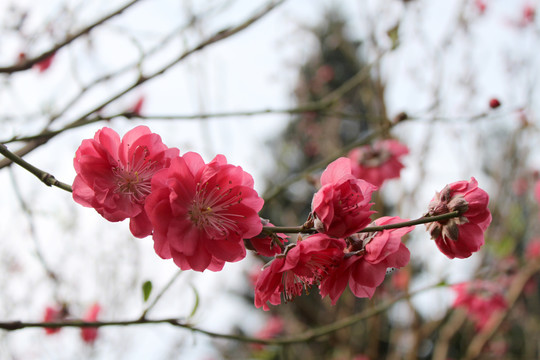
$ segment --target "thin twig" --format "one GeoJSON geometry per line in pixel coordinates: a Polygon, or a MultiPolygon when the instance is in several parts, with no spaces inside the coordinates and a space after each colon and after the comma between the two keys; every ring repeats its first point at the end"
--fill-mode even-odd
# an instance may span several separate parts
{"type": "MultiPolygon", "coordinates": [[[[438,221],[448,220],[449,219],[460,216],[460,212],[454,211],[449,213],[433,216],[424,216],[417,219],[396,223],[378,226],[369,226],[357,232],[362,233],[374,232],[405,227],[428,223],[438,221]]],[[[302,226],[282,227],[276,226],[277,227],[263,226],[263,229],[261,233],[315,233],[318,231],[314,228],[306,228],[302,226]]]]}
{"type": "Polygon", "coordinates": [[[20,190],[19,185],[15,176],[13,169],[9,168],[14,193],[18,200],[20,204],[21,208],[23,212],[26,216],[29,228],[30,236],[34,244],[34,250],[39,262],[40,262],[48,277],[56,283],[60,282],[59,281],[58,277],[48,264],[43,254],[38,237],[38,233],[35,226],[34,215],[32,211],[31,207],[29,207],[22,194],[20,190]]]}
{"type": "Polygon", "coordinates": [[[161,298],[165,292],[169,289],[179,276],[182,272],[182,270],[178,270],[169,281],[165,286],[158,294],[154,299],[152,303],[144,310],[140,318],[142,320],[146,319],[146,316],[149,311],[154,307],[161,298]]]}
{"type": "Polygon", "coordinates": [[[239,335],[226,334],[209,331],[198,328],[188,322],[184,322],[180,319],[171,318],[151,320],[147,319],[141,319],[122,321],[109,321],[89,322],[74,320],[59,322],[23,322],[19,321],[5,322],[0,322],[0,329],[10,331],[14,331],[26,328],[38,328],[89,327],[124,326],[165,323],[184,328],[213,337],[234,340],[242,342],[276,345],[290,344],[307,342],[320,337],[327,335],[344,328],[349,327],[361,321],[381,313],[385,311],[397,302],[403,299],[433,288],[446,285],[440,283],[417,290],[411,293],[405,293],[398,296],[377,306],[347,317],[330,324],[308,330],[298,335],[294,336],[270,339],[265,339],[239,335]]]}
{"type": "Polygon", "coordinates": [[[34,166],[23,159],[17,155],[9,151],[4,144],[0,144],[0,154],[4,155],[8,159],[12,162],[17,164],[31,173],[37,177],[41,181],[48,186],[54,186],[66,191],[72,192],[71,186],[62,182],[58,181],[54,176],[34,166]]]}
{"type": "MultiPolygon", "coordinates": [[[[101,109],[138,87],[142,84],[163,74],[180,62],[195,53],[200,51],[208,46],[228,38],[238,33],[247,28],[262,18],[286,0],[278,0],[270,3],[263,9],[239,25],[219,31],[205,40],[201,42],[196,46],[186,51],[160,69],[148,75],[139,77],[135,82],[117,93],[67,125],[66,128],[70,128],[77,127],[81,125],[85,125],[89,118],[101,109]]],[[[56,133],[47,138],[35,140],[30,142],[15,152],[20,157],[25,155],[34,150],[38,147],[44,144],[60,133],[56,133]]],[[[12,160],[8,158],[0,161],[0,169],[11,164],[12,160]]],[[[46,133],[49,131],[46,127],[41,133],[46,133]]]]}
{"type": "Polygon", "coordinates": [[[68,45],[78,38],[89,33],[93,29],[114,17],[120,14],[140,0],[133,0],[120,8],[82,29],[76,33],[68,36],[61,42],[55,45],[50,49],[37,56],[14,65],[5,67],[0,67],[0,73],[12,73],[26,70],[30,68],[34,65],[48,58],[64,47],[68,45]]]}
{"type": "Polygon", "coordinates": [[[273,188],[267,191],[263,196],[266,204],[275,198],[284,191],[291,185],[304,178],[308,178],[312,173],[323,168],[333,161],[349,152],[352,149],[369,143],[378,137],[381,131],[371,131],[362,136],[361,138],[346,145],[339,150],[327,157],[306,168],[301,172],[293,175],[273,188]]]}

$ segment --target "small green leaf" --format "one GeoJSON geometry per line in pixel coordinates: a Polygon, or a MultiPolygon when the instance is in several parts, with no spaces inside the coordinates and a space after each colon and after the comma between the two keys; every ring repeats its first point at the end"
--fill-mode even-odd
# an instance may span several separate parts
{"type": "Polygon", "coordinates": [[[148,301],[149,298],[152,290],[152,282],[150,281],[145,281],[142,286],[143,298],[144,302],[148,301]]]}
{"type": "Polygon", "coordinates": [[[195,303],[193,308],[189,316],[189,318],[190,318],[194,316],[199,306],[199,302],[200,300],[198,292],[196,288],[192,285],[191,286],[191,287],[194,293],[195,297],[195,303]]]}
{"type": "Polygon", "coordinates": [[[396,25],[387,31],[387,35],[388,35],[392,43],[391,51],[397,48],[399,44],[399,21],[396,25]]]}

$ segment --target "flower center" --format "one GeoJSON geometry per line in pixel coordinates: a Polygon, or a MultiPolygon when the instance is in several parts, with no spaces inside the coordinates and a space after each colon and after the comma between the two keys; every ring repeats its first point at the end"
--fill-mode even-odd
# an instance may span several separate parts
{"type": "Polygon", "coordinates": [[[231,207],[242,202],[242,191],[234,194],[232,188],[225,190],[218,185],[210,187],[208,182],[202,184],[198,183],[197,186],[195,196],[188,214],[189,218],[198,228],[207,232],[212,237],[221,237],[226,236],[232,232],[239,235],[237,219],[245,217],[242,215],[236,214],[231,207]]]}
{"type": "Polygon", "coordinates": [[[115,192],[128,195],[131,197],[132,201],[142,203],[146,197],[151,191],[151,182],[152,176],[160,169],[155,165],[158,163],[148,160],[148,156],[149,152],[147,147],[138,147],[134,152],[131,160],[124,164],[118,161],[119,166],[112,169],[116,186],[115,192]]]}
{"type": "Polygon", "coordinates": [[[364,151],[359,161],[360,164],[366,167],[378,167],[385,163],[391,157],[391,153],[388,150],[384,149],[369,148],[364,151]]]}

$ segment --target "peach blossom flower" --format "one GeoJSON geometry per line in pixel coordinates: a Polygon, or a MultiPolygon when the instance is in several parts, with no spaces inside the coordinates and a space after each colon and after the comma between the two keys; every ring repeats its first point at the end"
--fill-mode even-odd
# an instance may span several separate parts
{"type": "Polygon", "coordinates": [[[377,188],[366,181],[355,178],[351,172],[351,160],[347,158],[342,157],[329,164],[321,177],[321,189],[314,195],[312,203],[312,209],[315,221],[315,226],[318,231],[334,237],[344,237],[352,234],[366,227],[371,221],[370,216],[375,212],[369,209],[374,204],[370,203],[372,194],[377,188]]]}
{"type": "Polygon", "coordinates": [[[243,239],[255,237],[262,231],[262,225],[257,212],[263,207],[263,200],[253,188],[254,184],[252,177],[240,167],[228,164],[225,156],[219,155],[206,165],[200,155],[190,152],[183,156],[173,159],[169,168],[159,171],[152,179],[150,195],[146,199],[145,209],[153,226],[154,249],[159,256],[165,259],[172,258],[176,265],[185,270],[192,269],[198,271],[210,270],[215,271],[221,270],[226,262],[235,262],[244,258],[246,254],[243,239]]]}
{"type": "Polygon", "coordinates": [[[130,218],[130,230],[136,237],[143,237],[151,234],[152,228],[144,210],[145,199],[150,192],[152,176],[159,170],[168,167],[172,158],[179,156],[179,149],[169,148],[163,144],[159,135],[152,133],[147,126],[138,126],[125,134],[122,141],[116,132],[106,127],[97,131],[93,139],[84,140],[78,149],[74,161],[74,165],[77,175],[73,184],[73,199],[78,203],[87,207],[92,207],[107,220],[115,222],[130,218]]]}
{"type": "Polygon", "coordinates": [[[387,179],[399,178],[401,169],[405,167],[401,162],[401,158],[405,155],[409,153],[408,147],[396,140],[391,139],[377,142],[373,146],[369,145],[354,149],[349,152],[348,156],[352,161],[352,174],[356,177],[364,180],[378,187],[380,187],[387,179]]]}
{"type": "MultiPolygon", "coordinates": [[[[408,264],[410,257],[410,252],[401,241],[402,237],[415,227],[405,227],[369,233],[361,233],[355,234],[345,239],[347,245],[344,258],[326,277],[321,280],[320,293],[322,297],[329,296],[334,305],[348,285],[356,297],[372,297],[377,287],[381,285],[389,268],[401,268],[408,264]]],[[[374,225],[378,226],[406,221],[397,217],[383,217],[375,220],[374,225]]]]}

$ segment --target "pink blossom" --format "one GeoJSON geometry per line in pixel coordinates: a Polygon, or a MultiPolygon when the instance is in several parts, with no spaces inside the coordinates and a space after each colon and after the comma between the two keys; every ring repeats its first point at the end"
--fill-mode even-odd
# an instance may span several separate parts
{"type": "Polygon", "coordinates": [[[351,173],[351,160],[347,158],[342,157],[329,164],[327,168],[323,173],[321,177],[321,188],[314,196],[312,203],[312,209],[315,220],[315,226],[318,231],[334,237],[344,237],[354,233],[366,227],[370,222],[370,217],[374,212],[369,209],[374,204],[370,203],[372,193],[377,187],[363,180],[355,178],[351,173]]]}
{"type": "Polygon", "coordinates": [[[391,139],[387,140],[382,140],[374,144],[373,146],[369,145],[354,149],[349,152],[348,156],[352,161],[352,174],[356,177],[367,181],[378,187],[382,185],[384,181],[395,178],[399,178],[401,169],[405,167],[401,162],[401,158],[409,152],[408,147],[396,140],[391,139]]]}
{"type": "MultiPolygon", "coordinates": [[[[81,330],[81,337],[83,341],[90,344],[94,343],[97,338],[98,334],[98,328],[94,327],[82,327],[81,330]]],[[[89,308],[87,310],[82,320],[86,322],[97,322],[98,315],[101,310],[100,304],[95,303],[89,308]]]]}
{"type": "MultiPolygon", "coordinates": [[[[59,307],[54,307],[48,306],[45,308],[45,312],[43,317],[43,321],[46,322],[58,322],[62,320],[65,316],[65,312],[63,308],[59,307]]],[[[60,328],[45,328],[45,331],[47,335],[51,335],[52,334],[57,333],[62,329],[60,328]]]]}
{"type": "Polygon", "coordinates": [[[529,183],[527,178],[523,176],[516,178],[512,184],[512,189],[515,195],[517,196],[521,196],[525,195],[528,190],[529,186],[529,183]]]}
{"type": "MultiPolygon", "coordinates": [[[[254,337],[261,339],[269,339],[273,338],[282,333],[284,329],[285,323],[281,317],[275,315],[270,317],[263,328],[256,333],[254,337]]],[[[259,350],[263,348],[263,345],[259,344],[253,344],[253,348],[259,350]]]]}
{"type": "Polygon", "coordinates": [[[507,308],[508,306],[503,294],[503,290],[498,283],[489,281],[475,280],[475,281],[457,284],[452,287],[457,295],[453,304],[454,308],[460,307],[465,308],[478,329],[482,329],[489,320],[493,313],[507,308]]]}
{"type": "Polygon", "coordinates": [[[145,96],[143,95],[142,94],[128,111],[129,112],[136,116],[140,116],[141,114],[142,109],[145,102],[145,96]]]}
{"type": "Polygon", "coordinates": [[[475,3],[476,8],[481,16],[483,14],[486,10],[487,6],[484,0],[475,0],[474,5],[475,3]]]}
{"type": "Polygon", "coordinates": [[[535,15],[536,11],[534,7],[532,5],[528,4],[523,8],[521,24],[525,25],[533,23],[535,20],[535,15]]]}
{"type": "Polygon", "coordinates": [[[525,253],[525,257],[529,260],[536,260],[540,259],[540,238],[535,238],[530,241],[526,248],[525,253]]]}
{"type": "Polygon", "coordinates": [[[284,255],[278,255],[264,268],[257,281],[255,288],[255,305],[258,309],[262,306],[264,310],[269,310],[268,304],[279,305],[283,296],[285,301],[289,301],[302,293],[304,289],[308,290],[312,285],[317,284],[326,276],[329,270],[343,258],[344,240],[329,237],[324,234],[316,234],[300,241],[295,245],[291,245],[284,255]]]}
{"type": "Polygon", "coordinates": [[[152,133],[147,126],[138,126],[125,134],[122,141],[116,132],[106,127],[97,131],[93,139],[84,140],[78,149],[74,161],[74,165],[77,175],[73,184],[73,197],[76,202],[87,207],[92,207],[108,221],[121,221],[130,217],[130,229],[134,236],[143,237],[151,234],[152,228],[144,209],[145,199],[150,192],[151,178],[158,170],[168,167],[172,158],[179,156],[179,149],[169,148],[163,144],[159,135],[152,133]]]}
{"type": "Polygon", "coordinates": [[[316,72],[315,78],[321,83],[326,83],[334,79],[335,75],[335,74],[334,70],[332,66],[326,64],[319,67],[316,72]]]}
{"type": "Polygon", "coordinates": [[[261,232],[262,226],[258,213],[264,202],[253,188],[254,184],[252,177],[240,167],[228,164],[225,156],[219,155],[206,165],[200,155],[190,152],[183,156],[173,159],[169,168],[160,171],[152,178],[152,193],[147,197],[145,208],[154,229],[154,249],[159,256],[165,259],[171,258],[183,270],[192,269],[198,271],[210,270],[215,271],[221,270],[226,262],[235,262],[244,258],[246,254],[243,239],[254,237],[261,232]]]}
{"type": "Polygon", "coordinates": [[[431,216],[440,215],[458,210],[460,216],[446,220],[433,222],[426,224],[427,231],[430,233],[440,251],[444,253],[449,259],[458,258],[466,258],[472,255],[472,253],[478,251],[484,243],[484,233],[491,222],[492,217],[488,207],[489,196],[485,191],[479,188],[476,180],[472,177],[470,181],[459,181],[446,186],[441,192],[436,194],[429,205],[429,210],[426,216],[431,216]]]}
{"type": "MultiPolygon", "coordinates": [[[[280,233],[272,233],[270,234],[262,233],[250,239],[246,239],[245,242],[246,247],[250,250],[254,250],[257,254],[268,257],[272,257],[282,252],[282,246],[286,243],[288,238],[286,234],[280,233]]],[[[265,219],[261,219],[262,225],[265,226],[273,227],[275,226],[265,219]]]]}
{"type": "Polygon", "coordinates": [[[49,69],[54,59],[55,55],[54,52],[53,54],[41,61],[33,65],[40,73],[42,73],[49,69]]]}
{"type": "Polygon", "coordinates": [[[540,180],[536,182],[534,189],[534,195],[537,202],[540,203],[540,180]]]}
{"type": "MultiPolygon", "coordinates": [[[[346,239],[347,245],[344,258],[327,276],[321,280],[320,293],[322,297],[329,296],[334,305],[348,285],[355,296],[360,297],[372,297],[377,287],[382,284],[388,268],[401,268],[408,264],[410,257],[410,253],[406,246],[401,242],[401,238],[415,227],[405,227],[375,232],[354,234],[346,239]]],[[[407,221],[396,217],[383,217],[375,220],[374,225],[378,226],[407,221]]]]}

